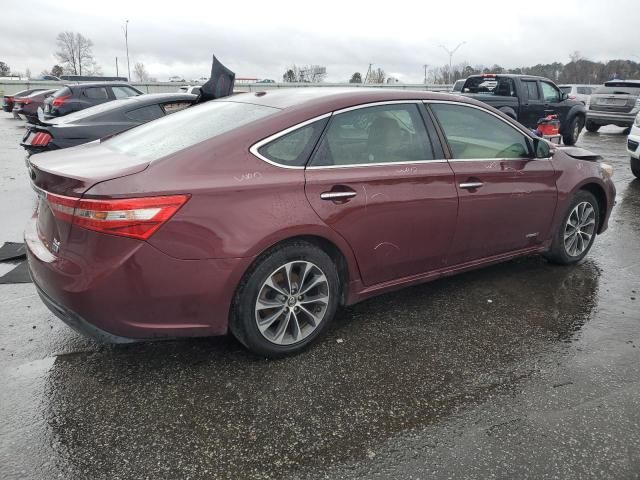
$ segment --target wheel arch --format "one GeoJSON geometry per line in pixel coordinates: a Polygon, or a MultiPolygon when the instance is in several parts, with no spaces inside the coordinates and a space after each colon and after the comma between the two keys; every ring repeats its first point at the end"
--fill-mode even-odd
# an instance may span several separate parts
{"type": "Polygon", "coordinates": [[[598,226],[597,233],[600,234],[604,225],[607,209],[607,197],[605,191],[603,187],[597,183],[593,182],[589,182],[579,186],[576,190],[577,191],[583,190],[593,194],[596,199],[598,203],[599,222],[598,226]]]}

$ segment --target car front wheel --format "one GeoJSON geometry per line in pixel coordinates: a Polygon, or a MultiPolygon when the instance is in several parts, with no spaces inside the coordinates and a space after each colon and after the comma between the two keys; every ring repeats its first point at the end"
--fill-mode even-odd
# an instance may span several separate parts
{"type": "Polygon", "coordinates": [[[231,330],[238,340],[255,353],[270,357],[280,357],[301,351],[325,331],[335,314],[340,294],[338,273],[331,257],[317,246],[304,241],[296,241],[276,247],[261,257],[246,275],[236,294],[230,325],[231,330]]]}
{"type": "Polygon", "coordinates": [[[593,244],[599,223],[599,209],[597,201],[593,194],[587,191],[579,190],[569,205],[562,222],[554,235],[551,248],[545,255],[550,262],[567,265],[579,262],[586,256],[593,244]]]}

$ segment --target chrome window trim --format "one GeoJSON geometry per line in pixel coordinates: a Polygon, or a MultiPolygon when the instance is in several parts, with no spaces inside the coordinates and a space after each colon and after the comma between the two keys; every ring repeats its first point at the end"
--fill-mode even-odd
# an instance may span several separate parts
{"type": "Polygon", "coordinates": [[[249,149],[250,153],[269,164],[280,168],[293,169],[305,169],[305,166],[293,166],[280,164],[269,159],[260,154],[258,150],[263,146],[279,138],[300,128],[302,128],[314,122],[331,116],[332,112],[327,113],[310,119],[294,125],[263,139],[252,145],[249,149]]]}
{"type": "Polygon", "coordinates": [[[329,169],[356,168],[367,167],[405,165],[419,164],[438,163],[447,163],[447,159],[434,159],[432,160],[417,160],[413,161],[393,162],[380,162],[374,163],[352,164],[343,165],[311,166],[305,167],[310,170],[329,169]]]}

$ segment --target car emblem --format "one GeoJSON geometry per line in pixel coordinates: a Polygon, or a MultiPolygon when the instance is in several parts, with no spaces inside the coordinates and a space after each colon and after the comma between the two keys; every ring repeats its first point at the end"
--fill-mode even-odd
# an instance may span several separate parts
{"type": "Polygon", "coordinates": [[[54,239],[52,245],[52,249],[54,253],[58,253],[60,248],[60,242],[58,239],[54,239]]]}

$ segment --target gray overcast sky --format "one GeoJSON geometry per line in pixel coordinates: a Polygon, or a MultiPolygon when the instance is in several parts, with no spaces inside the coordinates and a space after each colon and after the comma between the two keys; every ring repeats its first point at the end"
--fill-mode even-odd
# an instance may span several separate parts
{"type": "Polygon", "coordinates": [[[115,0],[99,3],[91,1],[3,0],[1,13],[0,56],[15,72],[30,69],[33,76],[55,64],[55,37],[62,30],[78,31],[94,41],[94,54],[105,75],[115,75],[115,56],[119,57],[121,75],[126,64],[122,24],[129,18],[129,45],[131,68],[135,62],[143,62],[151,75],[163,80],[174,73],[191,79],[209,74],[212,52],[239,76],[280,79],[288,64],[321,64],[327,67],[328,81],[346,81],[354,71],[366,72],[369,63],[382,67],[387,73],[407,82],[421,82],[424,64],[441,66],[448,63],[448,56],[438,45],[453,47],[463,40],[467,42],[455,55],[454,62],[512,67],[557,61],[568,62],[570,53],[577,50],[591,60],[626,59],[640,61],[640,0],[564,0],[557,2],[522,0],[498,1],[366,1],[257,1],[223,2],[192,0],[185,2],[115,0]]]}

